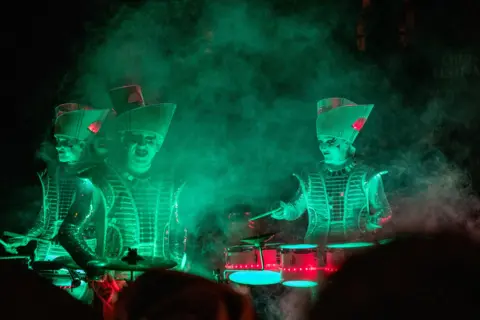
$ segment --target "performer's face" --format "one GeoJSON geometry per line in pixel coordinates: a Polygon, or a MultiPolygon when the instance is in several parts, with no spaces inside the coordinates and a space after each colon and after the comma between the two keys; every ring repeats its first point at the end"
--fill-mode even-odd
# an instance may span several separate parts
{"type": "Polygon", "coordinates": [[[85,145],[86,144],[82,141],[68,137],[62,136],[56,136],[56,147],[58,155],[59,161],[63,163],[73,163],[79,161],[83,152],[85,145]]]}
{"type": "Polygon", "coordinates": [[[319,139],[319,147],[325,159],[325,162],[334,164],[343,162],[347,159],[350,146],[345,140],[332,137],[323,137],[319,139]]]}
{"type": "Polygon", "coordinates": [[[136,170],[138,169],[150,167],[152,161],[157,152],[159,151],[163,142],[163,138],[158,135],[154,133],[147,132],[133,131],[125,132],[122,138],[122,141],[126,146],[128,150],[128,166],[132,169],[136,170]]]}

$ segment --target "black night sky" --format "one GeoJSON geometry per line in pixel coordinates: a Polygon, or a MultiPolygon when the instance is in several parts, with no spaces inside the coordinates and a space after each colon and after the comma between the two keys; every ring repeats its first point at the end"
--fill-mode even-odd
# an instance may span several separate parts
{"type": "MultiPolygon", "coordinates": [[[[73,83],[72,79],[81,72],[76,66],[76,61],[83,50],[86,36],[94,29],[101,29],[116,10],[123,5],[117,1],[53,1],[25,3],[17,1],[12,5],[17,8],[4,11],[2,32],[5,48],[3,53],[11,57],[3,61],[9,69],[15,60],[13,80],[8,71],[4,74],[7,94],[4,102],[3,149],[3,181],[2,188],[4,212],[0,221],[2,230],[12,229],[19,231],[35,217],[30,213],[23,213],[19,219],[15,212],[21,211],[30,212],[36,196],[20,192],[26,187],[38,185],[35,173],[42,168],[42,163],[35,159],[35,150],[48,135],[54,106],[75,98],[68,93],[73,83]]],[[[473,0],[451,1],[444,0],[410,1],[415,10],[415,28],[410,38],[410,45],[405,48],[399,45],[398,22],[404,11],[404,2],[400,0],[388,1],[372,0],[372,6],[366,17],[370,24],[366,53],[356,53],[355,36],[355,22],[349,18],[336,30],[339,43],[344,46],[344,52],[349,52],[359,60],[374,64],[387,75],[396,92],[400,93],[405,108],[427,104],[435,87],[433,63],[425,57],[436,57],[441,60],[442,54],[469,52],[478,60],[479,48],[478,20],[480,4],[473,0]],[[392,60],[398,63],[392,68],[392,60]],[[425,92],[427,87],[431,93],[425,92]]],[[[470,172],[474,189],[478,191],[480,178],[478,167],[478,129],[474,126],[464,127],[455,122],[446,121],[438,129],[435,146],[446,155],[447,159],[470,172]],[[467,152],[467,156],[460,157],[459,146],[467,152]]],[[[449,107],[454,109],[456,104],[468,104],[472,110],[478,109],[478,89],[480,75],[473,72],[461,80],[460,97],[449,107]]],[[[345,1],[331,0],[324,3],[338,3],[338,10],[344,10],[347,18],[361,11],[361,0],[345,1]]],[[[292,7],[298,6],[300,12],[309,6],[317,6],[319,1],[304,1],[272,0],[280,10],[287,11],[292,7]]],[[[195,25],[195,11],[184,17],[184,24],[195,25]]],[[[380,103],[386,98],[370,96],[371,103],[380,103]]],[[[472,111],[472,119],[478,119],[479,111],[472,111]]],[[[455,78],[451,85],[452,89],[458,87],[455,78]]],[[[244,154],[254,150],[237,150],[244,154]]],[[[196,8],[201,7],[202,0],[197,2],[196,8]]],[[[439,88],[444,91],[445,80],[439,88]]],[[[173,129],[176,135],[181,130],[173,129]]]]}

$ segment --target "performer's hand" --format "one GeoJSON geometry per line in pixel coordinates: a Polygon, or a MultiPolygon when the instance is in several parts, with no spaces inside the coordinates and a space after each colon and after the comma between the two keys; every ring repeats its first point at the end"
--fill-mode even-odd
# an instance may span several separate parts
{"type": "Polygon", "coordinates": [[[26,246],[29,242],[29,238],[25,237],[20,237],[22,238],[11,238],[8,240],[7,241],[8,245],[12,248],[16,248],[22,246],[26,246]]]}
{"type": "Polygon", "coordinates": [[[11,254],[18,254],[18,252],[15,248],[11,246],[7,243],[0,239],[0,244],[4,247],[5,251],[11,254]]]}
{"type": "Polygon", "coordinates": [[[278,210],[273,213],[272,214],[272,218],[279,220],[284,219],[285,215],[285,211],[288,210],[288,204],[282,201],[280,201],[280,204],[281,210],[278,210]]]}
{"type": "Polygon", "coordinates": [[[367,224],[367,230],[371,231],[375,231],[382,228],[382,226],[376,223],[370,222],[368,223],[367,224]]]}
{"type": "Polygon", "coordinates": [[[6,252],[11,254],[13,255],[17,255],[18,253],[17,249],[9,246],[5,246],[5,250],[6,252]]]}

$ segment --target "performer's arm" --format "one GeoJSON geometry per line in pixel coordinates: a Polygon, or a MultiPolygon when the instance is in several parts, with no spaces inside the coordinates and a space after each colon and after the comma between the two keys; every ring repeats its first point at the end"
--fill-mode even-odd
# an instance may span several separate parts
{"type": "Polygon", "coordinates": [[[43,204],[37,216],[33,226],[29,229],[25,236],[28,238],[38,238],[44,233],[45,229],[45,225],[46,221],[45,216],[44,206],[43,204]]]}
{"type": "Polygon", "coordinates": [[[170,257],[173,261],[177,262],[179,267],[181,267],[184,254],[186,255],[188,234],[187,227],[187,219],[191,218],[190,215],[192,208],[187,209],[188,207],[183,199],[185,198],[183,191],[185,186],[183,183],[176,191],[174,195],[174,202],[172,210],[173,210],[167,232],[168,232],[170,257]]]}
{"type": "Polygon", "coordinates": [[[45,232],[46,222],[46,192],[47,186],[44,184],[48,183],[48,179],[46,177],[47,172],[38,173],[42,187],[42,205],[36,217],[35,221],[33,225],[26,233],[24,237],[20,238],[12,238],[8,241],[10,245],[14,247],[21,246],[28,244],[30,238],[38,238],[45,232]]]}
{"type": "Polygon", "coordinates": [[[372,216],[371,222],[379,226],[383,224],[388,221],[391,217],[391,209],[387,198],[384,189],[382,178],[380,173],[372,177],[368,183],[369,198],[370,208],[370,212],[372,216]]]}
{"type": "Polygon", "coordinates": [[[27,232],[24,236],[15,237],[8,239],[8,243],[11,248],[14,248],[27,245],[31,238],[39,238],[44,233],[45,229],[45,225],[46,221],[45,216],[44,206],[42,205],[41,209],[37,216],[34,224],[27,232]]]}
{"type": "Polygon", "coordinates": [[[301,187],[297,192],[296,196],[294,200],[288,203],[281,202],[281,206],[283,210],[280,210],[272,215],[272,218],[279,220],[285,220],[292,221],[300,218],[307,208],[307,205],[305,195],[301,187]]]}
{"type": "Polygon", "coordinates": [[[75,200],[70,208],[67,216],[62,224],[58,237],[60,243],[71,256],[74,261],[81,267],[86,269],[89,261],[98,259],[95,253],[88,246],[83,236],[83,231],[90,223],[94,217],[94,214],[100,202],[100,197],[98,189],[92,184],[90,180],[79,178],[79,182],[76,191],[75,200]]]}

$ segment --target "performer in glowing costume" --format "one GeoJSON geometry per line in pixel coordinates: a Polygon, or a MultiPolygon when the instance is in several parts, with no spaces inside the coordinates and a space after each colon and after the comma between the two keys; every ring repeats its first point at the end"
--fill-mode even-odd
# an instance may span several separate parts
{"type": "Polygon", "coordinates": [[[89,261],[105,258],[119,258],[124,256],[129,248],[137,249],[139,255],[147,260],[155,258],[171,259],[181,264],[186,244],[186,230],[182,228],[179,220],[177,200],[182,187],[174,178],[171,166],[164,168],[155,168],[151,165],[155,155],[160,151],[176,108],[174,104],[145,105],[140,86],[132,85],[110,90],[110,96],[117,115],[112,126],[116,136],[120,138],[124,151],[123,156],[117,159],[111,156],[107,161],[105,168],[90,174],[91,180],[101,193],[106,214],[106,224],[104,256],[95,253],[89,249],[80,232],[83,226],[92,219],[92,215],[76,215],[64,223],[65,237],[62,243],[81,267],[86,266],[89,261]]]}
{"type": "MultiPolygon", "coordinates": [[[[43,192],[43,205],[34,225],[23,238],[14,238],[11,247],[25,245],[33,238],[39,239],[35,253],[35,260],[52,260],[58,257],[69,255],[58,243],[57,234],[62,223],[73,204],[81,200],[77,195],[76,188],[84,183],[76,177],[79,170],[83,170],[86,162],[92,162],[90,144],[98,131],[102,122],[108,114],[109,110],[95,110],[83,107],[73,103],[57,106],[54,132],[59,165],[50,168],[51,172],[44,171],[40,176],[43,192]]],[[[90,247],[95,248],[96,239],[94,233],[85,230],[85,236],[90,247]]]]}
{"type": "Polygon", "coordinates": [[[317,105],[317,135],[320,149],[325,159],[315,172],[311,172],[302,177],[296,176],[299,180],[300,186],[296,200],[288,204],[282,203],[283,210],[276,211],[271,217],[280,220],[296,220],[307,210],[309,221],[305,239],[306,243],[318,243],[322,244],[340,241],[354,241],[360,239],[366,234],[380,227],[383,219],[388,219],[391,213],[390,207],[384,192],[381,172],[376,171],[366,165],[357,163],[353,144],[368,118],[374,106],[370,105],[358,105],[344,98],[330,98],[319,101],[317,105]]]}
{"type": "MultiPolygon", "coordinates": [[[[14,238],[11,246],[15,247],[27,244],[32,238],[38,242],[35,252],[35,261],[47,261],[62,258],[68,260],[69,254],[58,242],[61,237],[60,228],[66,216],[73,213],[86,214],[92,214],[92,199],[83,191],[91,189],[89,184],[76,175],[93,161],[93,147],[91,143],[110,110],[94,110],[74,104],[65,104],[56,108],[56,115],[54,132],[59,163],[50,163],[49,169],[40,176],[43,189],[43,204],[42,209],[34,225],[23,238],[14,238]]],[[[94,226],[89,225],[81,231],[87,245],[94,250],[97,242],[94,226]]],[[[52,280],[55,285],[62,286],[69,286],[73,283],[68,279],[69,271],[64,269],[57,271],[57,276],[53,276],[52,280]]],[[[79,286],[69,290],[70,294],[79,299],[89,299],[88,288],[86,283],[81,282],[79,286]]]]}

